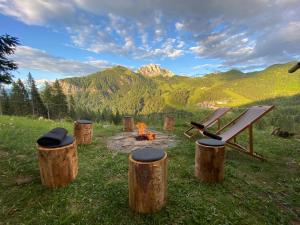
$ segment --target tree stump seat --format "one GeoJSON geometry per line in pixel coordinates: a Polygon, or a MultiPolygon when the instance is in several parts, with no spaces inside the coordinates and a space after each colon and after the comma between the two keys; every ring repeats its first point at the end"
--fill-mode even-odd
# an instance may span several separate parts
{"type": "Polygon", "coordinates": [[[165,116],[164,120],[164,124],[163,129],[166,131],[172,131],[174,129],[175,121],[175,117],[171,116],[167,115],[169,116],[165,116]]]}
{"type": "Polygon", "coordinates": [[[167,155],[162,149],[146,148],[142,149],[138,149],[132,152],[129,158],[128,186],[129,190],[129,206],[135,211],[139,213],[153,213],[160,210],[166,203],[167,191],[167,155]]]}
{"type": "Polygon", "coordinates": [[[131,116],[124,116],[123,121],[123,131],[126,132],[133,132],[135,127],[134,122],[134,118],[131,116]]]}
{"type": "Polygon", "coordinates": [[[74,136],[76,139],[77,144],[90,144],[92,143],[93,131],[92,121],[88,120],[78,120],[74,122],[74,136]]]}
{"type": "Polygon", "coordinates": [[[195,176],[201,180],[201,181],[209,183],[213,183],[222,182],[224,178],[224,171],[225,149],[225,142],[219,140],[211,139],[201,139],[196,141],[195,160],[195,176]]]}
{"type": "Polygon", "coordinates": [[[72,136],[66,136],[62,142],[58,145],[54,147],[44,147],[37,144],[40,174],[42,183],[45,186],[53,188],[65,186],[75,179],[77,175],[78,169],[77,150],[76,141],[72,136]]]}

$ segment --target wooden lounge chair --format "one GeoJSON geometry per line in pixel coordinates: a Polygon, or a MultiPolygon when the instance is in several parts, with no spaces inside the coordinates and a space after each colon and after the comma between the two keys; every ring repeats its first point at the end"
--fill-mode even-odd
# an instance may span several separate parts
{"type": "Polygon", "coordinates": [[[215,110],[212,114],[203,119],[202,122],[199,123],[191,122],[192,126],[187,130],[183,134],[189,138],[190,138],[194,137],[196,134],[197,133],[193,134],[190,132],[194,129],[198,129],[200,131],[204,129],[206,129],[212,126],[216,123],[217,123],[218,127],[219,130],[221,125],[220,120],[221,117],[224,116],[227,112],[231,110],[231,108],[227,107],[223,107],[225,108],[220,108],[215,110]]]}
{"type": "Polygon", "coordinates": [[[245,111],[236,118],[220,129],[214,134],[209,133],[211,132],[204,131],[203,134],[212,138],[221,140],[225,142],[227,146],[231,147],[256,158],[263,160],[266,159],[254,152],[253,147],[253,130],[252,128],[254,123],[275,107],[273,106],[252,106],[245,111]],[[237,143],[236,139],[237,135],[238,135],[248,128],[249,139],[248,143],[248,147],[244,147],[237,143]]]}

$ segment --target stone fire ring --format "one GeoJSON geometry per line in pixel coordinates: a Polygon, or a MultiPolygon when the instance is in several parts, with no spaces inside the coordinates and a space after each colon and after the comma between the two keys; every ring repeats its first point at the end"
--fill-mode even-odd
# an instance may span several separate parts
{"type": "Polygon", "coordinates": [[[164,150],[168,148],[175,147],[176,143],[175,137],[176,136],[152,130],[147,130],[156,134],[156,139],[154,140],[137,141],[135,138],[137,136],[137,132],[123,132],[116,135],[107,139],[107,145],[108,149],[109,149],[124,153],[130,153],[130,152],[139,148],[160,148],[164,150]]]}

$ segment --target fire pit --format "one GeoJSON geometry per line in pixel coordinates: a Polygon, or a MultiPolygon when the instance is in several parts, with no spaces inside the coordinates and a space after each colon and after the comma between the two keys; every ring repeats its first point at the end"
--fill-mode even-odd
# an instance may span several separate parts
{"type": "Polygon", "coordinates": [[[175,136],[169,133],[165,133],[156,131],[151,129],[151,130],[147,128],[147,125],[143,124],[137,124],[137,130],[133,132],[123,132],[116,135],[107,139],[107,145],[108,149],[113,150],[124,153],[129,153],[134,150],[140,148],[156,148],[165,149],[177,146],[176,145],[176,141],[175,136]]]}
{"type": "Polygon", "coordinates": [[[141,122],[139,122],[139,124],[138,122],[136,126],[138,129],[138,135],[135,137],[137,141],[154,140],[156,138],[156,134],[150,131],[145,130],[147,129],[147,125],[145,123],[141,122]]]}

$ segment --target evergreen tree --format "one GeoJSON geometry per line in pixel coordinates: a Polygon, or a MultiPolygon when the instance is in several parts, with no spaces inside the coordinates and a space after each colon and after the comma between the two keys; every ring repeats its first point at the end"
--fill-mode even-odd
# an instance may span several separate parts
{"type": "Polygon", "coordinates": [[[0,97],[0,115],[4,114],[9,115],[10,113],[10,108],[9,97],[5,89],[4,88],[4,87],[1,88],[0,97]]]}
{"type": "Polygon", "coordinates": [[[16,83],[14,81],[12,90],[11,99],[12,111],[14,115],[19,115],[21,116],[28,115],[30,111],[30,106],[28,93],[23,83],[19,78],[16,83]]]}
{"type": "Polygon", "coordinates": [[[47,111],[47,115],[48,119],[52,118],[53,114],[54,107],[53,106],[53,90],[49,83],[47,82],[45,82],[45,86],[43,91],[42,92],[42,98],[47,111]]]}
{"type": "Polygon", "coordinates": [[[11,99],[10,97],[11,102],[12,114],[14,115],[18,115],[18,111],[19,113],[21,109],[20,105],[20,102],[24,101],[23,100],[21,96],[21,92],[19,87],[16,82],[13,82],[12,84],[12,88],[11,99]]]}
{"type": "Polygon", "coordinates": [[[7,34],[5,35],[0,36],[0,85],[1,83],[10,84],[12,81],[12,74],[9,72],[17,69],[17,65],[14,61],[7,59],[7,57],[15,52],[15,47],[20,44],[19,43],[18,39],[7,34]]]}
{"type": "Polygon", "coordinates": [[[115,116],[114,114],[113,121],[115,125],[116,123],[116,125],[121,123],[122,119],[122,118],[118,110],[117,109],[115,116]]]}
{"type": "Polygon", "coordinates": [[[101,115],[102,120],[110,122],[113,122],[113,116],[114,118],[112,110],[108,108],[104,108],[102,112],[102,117],[101,115]]]}
{"type": "Polygon", "coordinates": [[[70,94],[68,97],[68,113],[71,118],[75,119],[76,115],[75,106],[75,101],[72,95],[70,94]]]}
{"type": "Polygon", "coordinates": [[[55,108],[56,113],[57,112],[55,116],[57,118],[63,118],[66,116],[67,116],[68,111],[68,107],[66,95],[64,94],[62,89],[58,80],[56,80],[53,85],[53,104],[55,108]]]}
{"type": "Polygon", "coordinates": [[[43,102],[39,93],[34,79],[31,74],[29,72],[27,82],[31,105],[33,115],[41,116],[45,116],[46,114],[46,108],[43,102]]]}

